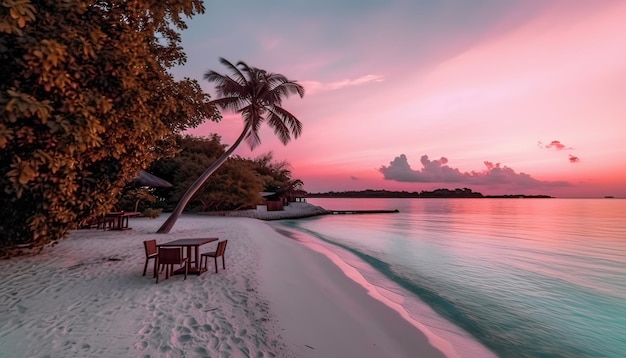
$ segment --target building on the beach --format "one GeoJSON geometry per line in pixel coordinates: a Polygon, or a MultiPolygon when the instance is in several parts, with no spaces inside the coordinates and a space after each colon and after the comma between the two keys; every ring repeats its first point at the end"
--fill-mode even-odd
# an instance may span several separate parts
{"type": "Polygon", "coordinates": [[[263,204],[257,206],[257,210],[278,211],[284,210],[284,206],[288,205],[293,202],[306,202],[306,196],[307,192],[303,190],[294,190],[287,193],[269,192],[261,192],[260,194],[263,198],[263,204]]]}

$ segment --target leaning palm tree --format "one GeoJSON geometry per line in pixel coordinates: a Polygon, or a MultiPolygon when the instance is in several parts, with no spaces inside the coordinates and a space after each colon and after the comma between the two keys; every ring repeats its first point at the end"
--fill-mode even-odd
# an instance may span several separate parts
{"type": "Polygon", "coordinates": [[[211,174],[223,164],[244,139],[249,145],[252,150],[260,144],[259,129],[265,121],[273,130],[283,144],[287,144],[292,138],[296,138],[301,134],[302,124],[294,115],[281,107],[283,98],[287,98],[292,94],[298,94],[300,98],[304,96],[304,88],[296,82],[289,80],[283,75],[270,73],[260,69],[249,66],[243,62],[239,62],[235,65],[221,57],[219,61],[232,72],[231,76],[223,75],[211,70],[205,73],[204,78],[210,82],[215,82],[217,94],[221,97],[212,102],[225,110],[230,110],[241,114],[244,121],[244,128],[241,134],[235,142],[226,152],[204,171],[202,175],[192,184],[182,197],[172,213],[159,229],[158,233],[169,233],[190,200],[200,187],[204,184],[211,174]]]}

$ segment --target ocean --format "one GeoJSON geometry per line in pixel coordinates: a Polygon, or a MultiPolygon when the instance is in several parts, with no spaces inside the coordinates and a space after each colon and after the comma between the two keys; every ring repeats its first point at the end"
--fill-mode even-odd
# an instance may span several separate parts
{"type": "Polygon", "coordinates": [[[415,325],[426,329],[431,336],[449,343],[453,354],[462,357],[626,357],[626,199],[341,199],[309,198],[309,203],[333,210],[399,210],[399,213],[329,215],[297,220],[282,220],[271,223],[276,229],[309,245],[322,247],[344,266],[355,268],[360,274],[359,283],[372,288],[397,310],[406,312],[415,325]]]}

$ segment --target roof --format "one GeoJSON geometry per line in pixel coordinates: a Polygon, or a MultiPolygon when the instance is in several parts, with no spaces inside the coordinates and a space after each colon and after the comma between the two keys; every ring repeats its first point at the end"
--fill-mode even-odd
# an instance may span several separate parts
{"type": "Polygon", "coordinates": [[[147,172],[143,170],[141,170],[137,178],[132,182],[137,186],[145,186],[157,188],[169,188],[173,186],[172,184],[165,180],[147,172]]]}

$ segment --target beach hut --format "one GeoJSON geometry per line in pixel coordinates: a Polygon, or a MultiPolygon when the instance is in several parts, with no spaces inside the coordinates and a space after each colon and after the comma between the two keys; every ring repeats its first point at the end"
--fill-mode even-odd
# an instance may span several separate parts
{"type": "Polygon", "coordinates": [[[262,192],[259,194],[263,197],[265,206],[267,211],[280,211],[284,210],[283,203],[281,199],[279,194],[275,192],[262,192]]]}
{"type": "Polygon", "coordinates": [[[307,192],[303,190],[294,190],[290,192],[289,192],[287,196],[288,203],[289,202],[306,202],[306,198],[307,192]]]}

